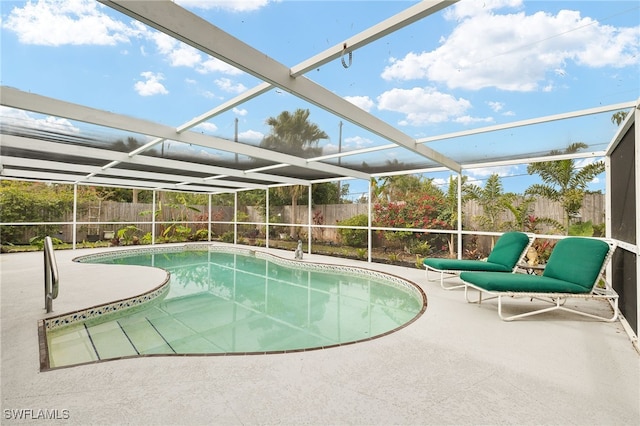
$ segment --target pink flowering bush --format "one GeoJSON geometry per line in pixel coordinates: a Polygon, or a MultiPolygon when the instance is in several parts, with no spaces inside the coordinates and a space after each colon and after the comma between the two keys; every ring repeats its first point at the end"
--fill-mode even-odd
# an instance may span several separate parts
{"type": "MultiPolygon", "coordinates": [[[[444,209],[444,199],[427,194],[420,194],[402,201],[382,202],[375,203],[373,207],[374,212],[373,225],[377,227],[427,229],[450,229],[450,224],[438,218],[444,209]]],[[[427,232],[399,231],[378,231],[390,245],[400,244],[410,249],[420,247],[419,251],[424,252],[430,246],[425,240],[427,232]]]]}

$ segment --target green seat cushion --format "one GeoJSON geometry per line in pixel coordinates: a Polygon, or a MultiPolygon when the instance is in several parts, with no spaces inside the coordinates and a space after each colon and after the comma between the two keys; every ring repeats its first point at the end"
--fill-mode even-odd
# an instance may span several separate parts
{"type": "Polygon", "coordinates": [[[571,293],[576,294],[587,293],[591,290],[582,286],[568,281],[542,276],[523,274],[509,274],[490,272],[463,272],[459,277],[466,282],[488,291],[505,292],[529,292],[552,293],[571,293]]]}
{"type": "Polygon", "coordinates": [[[448,271],[483,271],[512,272],[517,262],[520,258],[524,250],[529,245],[529,238],[527,234],[520,232],[507,232],[502,235],[496,243],[486,262],[477,260],[431,258],[424,259],[423,264],[437,270],[448,271]]]}
{"type": "Polygon", "coordinates": [[[507,232],[500,237],[496,243],[487,260],[487,261],[491,263],[504,265],[510,272],[515,266],[529,242],[529,237],[525,233],[519,232],[507,232]]]}
{"type": "Polygon", "coordinates": [[[600,240],[580,237],[569,237],[559,241],[554,248],[544,271],[543,276],[573,283],[583,287],[586,291],[590,291],[594,285],[608,253],[609,249],[609,245],[605,242],[600,240]]]}
{"type": "Polygon", "coordinates": [[[511,272],[513,268],[508,268],[502,264],[498,264],[477,260],[452,259],[440,258],[425,258],[423,264],[437,270],[448,271],[484,271],[507,272],[511,272]]]}

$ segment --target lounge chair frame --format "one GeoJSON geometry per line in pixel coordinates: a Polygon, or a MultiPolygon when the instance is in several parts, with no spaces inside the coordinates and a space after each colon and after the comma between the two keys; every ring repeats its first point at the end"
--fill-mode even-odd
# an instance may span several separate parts
{"type": "Polygon", "coordinates": [[[609,240],[603,240],[609,245],[609,249],[603,261],[602,266],[590,293],[556,293],[500,291],[487,290],[468,282],[464,282],[465,292],[465,297],[468,303],[474,303],[479,305],[484,301],[493,299],[497,299],[498,303],[498,316],[504,321],[511,321],[556,310],[564,311],[602,321],[609,322],[613,322],[617,320],[619,313],[618,304],[619,296],[604,276],[605,269],[614,253],[617,244],[613,241],[609,240]],[[608,301],[613,311],[612,315],[608,316],[597,315],[572,308],[566,307],[565,304],[568,299],[604,299],[608,301]],[[543,308],[531,310],[523,313],[506,316],[503,312],[502,306],[504,297],[516,298],[528,298],[532,301],[541,301],[551,305],[543,308]],[[478,298],[474,300],[470,299],[469,294],[469,289],[473,289],[478,291],[478,298]],[[606,286],[598,288],[597,284],[602,279],[606,286]],[[490,297],[482,297],[486,293],[490,297]]]}
{"type": "MultiPolygon", "coordinates": [[[[445,285],[445,280],[458,277],[463,272],[467,272],[470,270],[454,270],[450,269],[444,270],[438,269],[425,264],[425,275],[428,282],[433,282],[438,279],[431,279],[429,273],[431,271],[439,274],[440,287],[446,290],[451,290],[465,287],[464,283],[449,285],[445,285]]],[[[535,240],[535,234],[531,233],[525,233],[529,239],[529,243],[523,250],[511,273],[515,273],[521,267],[528,250],[535,240]]]]}

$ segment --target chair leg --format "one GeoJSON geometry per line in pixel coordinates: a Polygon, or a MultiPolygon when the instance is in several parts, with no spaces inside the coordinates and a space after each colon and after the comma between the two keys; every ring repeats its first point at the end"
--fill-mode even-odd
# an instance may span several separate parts
{"type": "Polygon", "coordinates": [[[511,321],[522,318],[543,313],[548,312],[559,309],[566,309],[562,307],[564,301],[561,302],[562,298],[556,298],[554,302],[549,302],[554,304],[553,306],[524,313],[509,316],[505,316],[502,312],[502,297],[505,295],[498,295],[498,314],[500,318],[504,321],[511,321]]]}
{"type": "MultiPolygon", "coordinates": [[[[460,284],[450,285],[446,286],[444,283],[445,278],[444,276],[444,272],[442,272],[441,275],[441,288],[443,288],[445,290],[451,290],[461,288],[466,286],[464,284],[460,284]]],[[[453,275],[450,277],[446,277],[449,278],[453,278],[457,276],[458,275],[453,275]]]]}
{"type": "Polygon", "coordinates": [[[596,315],[570,308],[564,306],[567,298],[563,297],[554,298],[553,302],[539,298],[531,298],[534,299],[545,301],[554,305],[549,307],[526,312],[521,314],[506,316],[502,313],[502,297],[506,295],[498,295],[498,316],[504,321],[511,321],[556,310],[560,310],[582,316],[606,322],[614,322],[618,317],[618,298],[607,298],[607,300],[611,306],[613,311],[613,316],[607,317],[596,315]]]}
{"type": "Polygon", "coordinates": [[[469,297],[469,290],[470,286],[468,285],[464,285],[465,291],[465,299],[466,299],[468,303],[481,304],[482,302],[482,291],[478,289],[476,289],[478,292],[478,298],[475,300],[471,300],[469,297]]]}
{"type": "Polygon", "coordinates": [[[430,282],[436,281],[438,279],[430,279],[429,275],[429,271],[436,272],[439,274],[440,287],[446,290],[450,290],[464,287],[464,284],[445,285],[445,279],[453,278],[458,275],[454,273],[447,273],[446,271],[440,270],[432,269],[426,266],[425,273],[427,281],[430,282]],[[449,277],[445,277],[445,274],[452,275],[449,277]]]}
{"type": "Polygon", "coordinates": [[[430,279],[429,274],[429,267],[426,267],[425,265],[425,275],[426,279],[428,282],[432,282],[436,280],[430,279]]]}

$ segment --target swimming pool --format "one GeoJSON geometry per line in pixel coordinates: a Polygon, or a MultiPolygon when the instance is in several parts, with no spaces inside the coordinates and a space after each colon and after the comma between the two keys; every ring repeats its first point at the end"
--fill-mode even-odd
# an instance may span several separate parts
{"type": "Polygon", "coordinates": [[[127,357],[161,355],[202,355],[259,354],[312,350],[360,342],[383,336],[408,325],[420,316],[426,308],[426,295],[417,285],[400,277],[366,269],[286,259],[256,250],[216,246],[187,245],[179,247],[147,248],[104,253],[77,258],[78,262],[135,265],[162,268],[170,273],[170,280],[148,293],[133,299],[47,319],[41,327],[47,352],[45,369],[127,357]]]}

